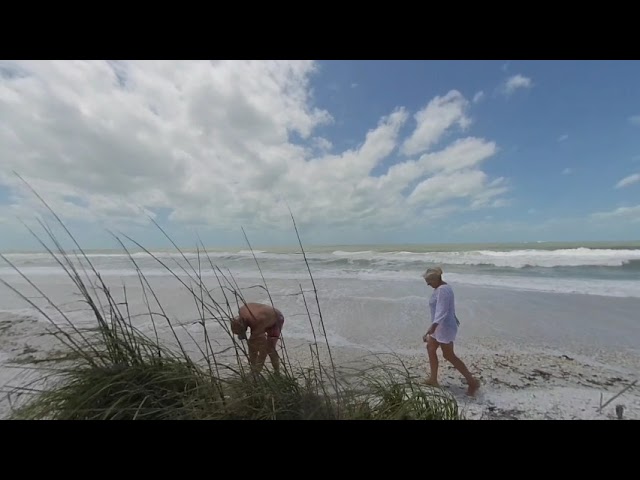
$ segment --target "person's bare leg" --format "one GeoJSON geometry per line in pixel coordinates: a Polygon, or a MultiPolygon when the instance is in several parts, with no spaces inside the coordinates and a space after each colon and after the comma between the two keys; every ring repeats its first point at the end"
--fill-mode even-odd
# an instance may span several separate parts
{"type": "Polygon", "coordinates": [[[252,369],[257,373],[260,373],[264,365],[265,360],[267,355],[267,342],[266,335],[260,335],[255,338],[252,338],[249,340],[250,344],[250,350],[252,347],[253,351],[250,354],[250,361],[252,369]],[[253,355],[253,361],[252,358],[252,353],[253,355]]]}
{"type": "Polygon", "coordinates": [[[269,337],[267,341],[268,342],[267,351],[275,372],[279,373],[280,360],[276,348],[276,346],[278,339],[277,337],[269,337]]]}
{"type": "Polygon", "coordinates": [[[467,381],[468,386],[467,395],[473,396],[480,387],[480,383],[469,371],[464,363],[454,352],[454,347],[453,343],[448,344],[440,344],[443,352],[443,357],[453,365],[464,377],[467,381]]]}
{"type": "Polygon", "coordinates": [[[427,380],[426,383],[434,386],[438,386],[438,371],[439,363],[437,354],[437,350],[440,344],[430,335],[427,340],[427,349],[429,361],[430,371],[430,376],[427,380]]]}
{"type": "Polygon", "coordinates": [[[255,339],[249,339],[248,342],[248,356],[249,362],[252,368],[256,363],[257,356],[259,351],[259,342],[256,342],[255,339]]]}

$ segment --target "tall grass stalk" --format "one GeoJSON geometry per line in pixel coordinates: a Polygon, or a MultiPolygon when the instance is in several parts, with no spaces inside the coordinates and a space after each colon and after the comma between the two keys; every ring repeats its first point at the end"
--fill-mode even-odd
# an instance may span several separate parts
{"type": "MultiPolygon", "coordinates": [[[[81,328],[4,255],[0,257],[36,290],[51,310],[40,306],[22,291],[5,280],[0,281],[42,315],[53,328],[52,334],[62,343],[63,354],[48,353],[29,368],[38,372],[37,379],[26,385],[13,387],[6,392],[13,407],[11,418],[48,419],[361,419],[460,419],[456,399],[440,389],[419,385],[401,359],[396,356],[397,363],[375,357],[376,362],[350,369],[336,366],[320,305],[318,291],[293,214],[291,219],[311,283],[330,367],[323,365],[316,329],[302,283],[299,291],[310,324],[314,342],[308,345],[311,357],[310,365],[295,365],[283,343],[280,373],[274,372],[267,364],[259,374],[249,367],[246,346],[231,333],[230,322],[238,308],[248,302],[231,271],[224,272],[214,264],[201,239],[197,247],[196,266],[156,222],[152,221],[179,253],[187,268],[176,261],[184,279],[161,258],[127,235],[112,234],[135,269],[146,313],[133,315],[126,284],[122,286],[122,298],[118,299],[69,230],[43,199],[31,189],[77,248],[73,254],[69,253],[47,225],[40,223],[52,246],[30,231],[68,276],[88,307],[89,317],[95,319],[95,327],[81,328]],[[178,324],[171,319],[160,298],[122,238],[128,240],[169,273],[192,298],[197,312],[197,320],[178,324]],[[203,274],[205,258],[218,286],[210,289],[203,274]],[[199,342],[188,329],[193,323],[202,333],[203,342],[199,342]],[[217,337],[208,329],[213,320],[220,328],[224,337],[217,337]],[[141,316],[149,319],[151,334],[145,333],[139,321],[141,316]],[[214,343],[220,344],[221,339],[231,345],[216,351],[214,343]],[[188,347],[194,347],[202,358],[194,358],[188,347]],[[53,318],[52,311],[62,316],[62,325],[53,318]],[[162,336],[161,323],[169,330],[169,337],[162,336]],[[181,338],[180,332],[187,336],[190,343],[181,338]]],[[[259,262],[243,228],[243,233],[258,267],[263,285],[252,286],[266,290],[270,303],[275,306],[259,262]]]]}

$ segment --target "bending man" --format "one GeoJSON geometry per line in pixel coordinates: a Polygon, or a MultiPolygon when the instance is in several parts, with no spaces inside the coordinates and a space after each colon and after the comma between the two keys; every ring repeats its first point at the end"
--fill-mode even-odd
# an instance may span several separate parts
{"type": "Polygon", "coordinates": [[[247,339],[246,330],[250,328],[250,336],[248,340],[249,354],[249,361],[252,368],[258,373],[262,370],[268,354],[275,372],[279,372],[279,366],[280,360],[276,349],[276,345],[280,337],[284,322],[284,317],[281,311],[269,305],[257,303],[249,303],[244,305],[239,309],[238,316],[231,321],[231,331],[241,339],[247,339]]]}

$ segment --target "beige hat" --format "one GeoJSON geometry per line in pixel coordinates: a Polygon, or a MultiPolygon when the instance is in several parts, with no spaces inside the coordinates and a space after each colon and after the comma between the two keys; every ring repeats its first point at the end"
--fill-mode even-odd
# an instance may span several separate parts
{"type": "Polygon", "coordinates": [[[421,276],[425,279],[432,277],[441,277],[443,273],[442,269],[439,267],[434,267],[427,269],[423,275],[421,276]]]}

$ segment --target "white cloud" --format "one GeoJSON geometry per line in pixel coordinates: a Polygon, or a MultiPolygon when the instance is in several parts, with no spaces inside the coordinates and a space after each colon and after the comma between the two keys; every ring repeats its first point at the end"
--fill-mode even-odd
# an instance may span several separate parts
{"type": "Polygon", "coordinates": [[[596,212],[591,215],[592,218],[598,220],[621,220],[633,222],[640,222],[640,205],[630,207],[620,207],[614,210],[606,212],[596,212]]]}
{"type": "Polygon", "coordinates": [[[568,175],[572,173],[574,171],[570,168],[565,168],[562,172],[563,175],[568,175]]]}
{"type": "Polygon", "coordinates": [[[567,134],[563,134],[558,138],[558,142],[562,142],[566,141],[569,137],[569,135],[567,134]]]}
{"type": "MultiPolygon", "coordinates": [[[[633,211],[619,213],[618,215],[605,214],[600,217],[592,215],[588,216],[547,218],[540,212],[536,212],[537,215],[525,219],[506,221],[494,221],[482,220],[462,223],[452,231],[457,235],[472,235],[478,241],[498,242],[543,240],[550,241],[568,241],[573,242],[577,239],[576,232],[582,232],[582,240],[588,239],[604,241],[615,241],[626,238],[636,238],[640,228],[640,221],[635,222],[631,227],[629,220],[633,218],[633,211]]],[[[640,205],[635,212],[635,219],[640,218],[640,205]]]]}
{"type": "MultiPolygon", "coordinates": [[[[473,234],[476,238],[483,238],[487,241],[531,241],[532,239],[564,240],[575,240],[575,231],[587,229],[587,223],[584,218],[556,218],[538,219],[540,215],[535,218],[528,218],[523,220],[501,221],[474,221],[461,225],[454,230],[459,235],[473,234]]],[[[538,213],[529,211],[530,214],[538,213]]],[[[598,227],[594,227],[597,232],[598,227]]]]}
{"type": "Polygon", "coordinates": [[[482,91],[480,91],[476,93],[473,98],[473,103],[476,104],[483,100],[485,96],[485,93],[482,91]]]}
{"type": "Polygon", "coordinates": [[[640,182],[640,174],[636,173],[628,176],[619,181],[616,185],[615,188],[619,189],[636,183],[640,182]]]}
{"type": "Polygon", "coordinates": [[[360,85],[359,84],[354,82],[354,83],[351,84],[351,88],[356,88],[360,85]]]}
{"type": "Polygon", "coordinates": [[[435,98],[415,114],[416,126],[406,140],[400,133],[412,114],[400,107],[376,122],[357,146],[337,153],[330,139],[316,135],[317,127],[333,121],[330,113],[313,103],[310,82],[317,65],[306,61],[26,61],[0,63],[0,183],[12,189],[10,204],[0,205],[0,218],[32,217],[34,202],[10,171],[15,170],[26,178],[63,217],[95,222],[101,225],[147,221],[140,213],[168,212],[170,221],[237,230],[240,225],[251,225],[257,229],[290,224],[286,204],[291,206],[299,224],[330,226],[388,227],[414,224],[416,218],[434,218],[464,209],[503,205],[501,197],[508,189],[505,179],[490,179],[479,167],[497,152],[495,143],[476,137],[458,137],[438,151],[429,151],[455,125],[464,129],[471,123],[465,112],[469,102],[456,90],[435,98]],[[394,164],[379,176],[372,173],[401,149],[405,155],[423,154],[394,164]]]}
{"type": "Polygon", "coordinates": [[[443,150],[435,153],[423,154],[418,161],[418,164],[422,164],[427,172],[434,172],[439,171],[450,172],[466,168],[473,167],[492,156],[498,151],[495,143],[486,141],[475,137],[467,137],[467,138],[456,140],[443,150]]]}
{"type": "Polygon", "coordinates": [[[455,124],[464,129],[470,125],[470,119],[464,114],[468,106],[468,101],[464,98],[460,92],[453,90],[442,97],[437,97],[430,101],[426,107],[415,114],[416,126],[415,130],[411,136],[406,140],[401,149],[404,154],[409,155],[417,154],[427,150],[441,139],[444,134],[455,124]]]}
{"type": "Polygon", "coordinates": [[[318,149],[323,152],[327,152],[333,148],[333,145],[331,141],[325,138],[321,137],[315,137],[313,140],[313,145],[318,149]]]}
{"type": "Polygon", "coordinates": [[[520,74],[518,74],[508,78],[503,85],[501,90],[505,95],[510,96],[516,91],[520,89],[528,89],[533,87],[533,83],[531,79],[520,74]]]}
{"type": "Polygon", "coordinates": [[[417,185],[409,196],[409,202],[413,204],[417,203],[431,205],[436,205],[449,200],[468,197],[475,195],[478,205],[485,204],[493,195],[494,189],[487,189],[487,177],[484,172],[477,170],[468,170],[439,175],[431,177],[421,182],[417,185]]]}
{"type": "Polygon", "coordinates": [[[631,124],[636,126],[640,126],[640,115],[635,115],[628,118],[631,124]]]}

